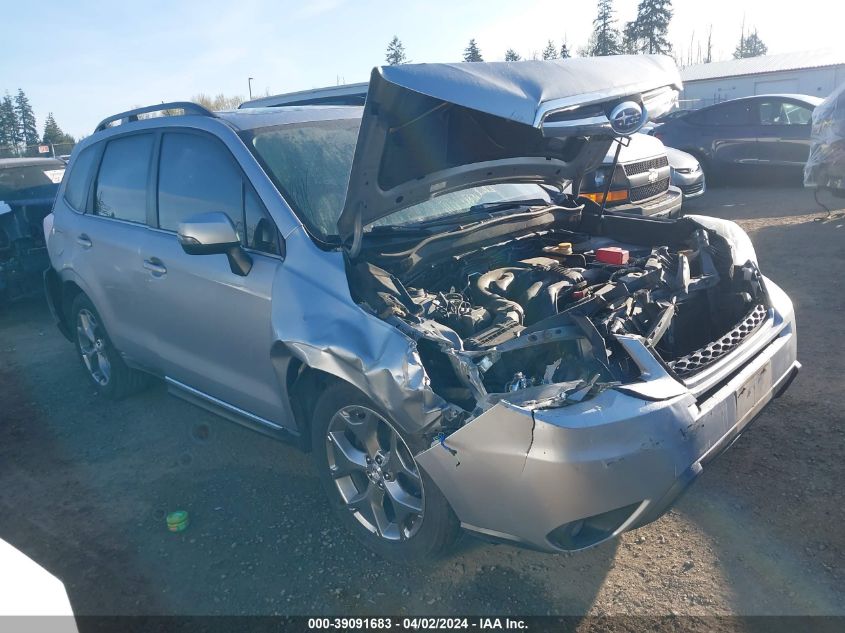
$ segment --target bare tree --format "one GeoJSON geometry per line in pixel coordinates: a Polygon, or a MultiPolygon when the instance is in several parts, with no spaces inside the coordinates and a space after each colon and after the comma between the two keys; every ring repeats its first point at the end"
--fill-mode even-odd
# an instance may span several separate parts
{"type": "Polygon", "coordinates": [[[222,92],[213,97],[200,93],[192,97],[190,100],[212,111],[229,110],[237,109],[245,100],[241,95],[226,96],[222,92]]]}

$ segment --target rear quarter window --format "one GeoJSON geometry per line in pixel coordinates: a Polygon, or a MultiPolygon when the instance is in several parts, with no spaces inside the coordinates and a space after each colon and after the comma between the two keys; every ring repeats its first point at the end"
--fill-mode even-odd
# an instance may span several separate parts
{"type": "Polygon", "coordinates": [[[82,151],[77,157],[67,176],[67,182],[65,190],[65,198],[69,205],[75,209],[81,212],[85,210],[87,199],[88,189],[97,154],[96,146],[89,146],[82,151]]]}

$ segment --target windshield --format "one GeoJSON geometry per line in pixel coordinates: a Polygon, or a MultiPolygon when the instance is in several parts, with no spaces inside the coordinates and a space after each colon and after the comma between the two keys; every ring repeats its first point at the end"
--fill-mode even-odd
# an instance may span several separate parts
{"type": "MultiPolygon", "coordinates": [[[[337,222],[343,208],[360,124],[360,119],[340,119],[268,127],[250,131],[246,138],[248,144],[264,165],[277,187],[305,225],[320,238],[327,239],[337,235],[337,222]]],[[[506,183],[480,186],[444,194],[422,203],[409,207],[373,223],[380,226],[407,224],[467,212],[473,205],[529,199],[549,201],[549,195],[541,186],[533,184],[506,183]]]]}
{"type": "Polygon", "coordinates": [[[343,207],[360,123],[360,119],[338,119],[259,128],[250,132],[248,144],[263,163],[277,187],[305,225],[320,237],[326,238],[337,234],[336,224],[343,207]]]}
{"type": "Polygon", "coordinates": [[[0,201],[10,201],[47,198],[51,198],[55,196],[65,170],[64,166],[42,165],[31,165],[19,167],[0,168],[0,201]]]}
{"type": "Polygon", "coordinates": [[[527,183],[502,183],[504,184],[484,185],[444,194],[422,203],[414,205],[374,222],[372,226],[382,226],[412,224],[420,221],[446,217],[466,212],[476,205],[491,204],[525,200],[551,202],[548,192],[538,185],[527,183]]]}

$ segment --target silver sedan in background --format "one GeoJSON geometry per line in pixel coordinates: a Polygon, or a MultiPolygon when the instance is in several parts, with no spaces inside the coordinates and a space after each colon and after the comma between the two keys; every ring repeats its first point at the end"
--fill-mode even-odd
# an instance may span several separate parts
{"type": "Polygon", "coordinates": [[[667,146],[665,149],[671,170],[671,184],[681,189],[685,200],[703,195],[706,189],[706,182],[704,173],[698,160],[691,154],[667,146]]]}

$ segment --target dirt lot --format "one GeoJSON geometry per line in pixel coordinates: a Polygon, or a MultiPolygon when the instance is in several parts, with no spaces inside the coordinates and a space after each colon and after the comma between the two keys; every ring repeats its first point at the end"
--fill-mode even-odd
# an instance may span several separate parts
{"type": "Polygon", "coordinates": [[[465,614],[845,614],[845,464],[845,417],[841,402],[845,380],[845,219],[821,222],[812,195],[800,189],[711,189],[696,206],[700,212],[735,219],[752,232],[763,270],[785,288],[797,305],[802,373],[786,395],[774,403],[737,444],[710,466],[670,515],[615,542],[575,555],[546,555],[464,538],[450,558],[416,569],[386,563],[363,550],[332,521],[309,458],[288,445],[273,442],[170,397],[161,386],[118,404],[100,400],[89,386],[71,347],[52,326],[45,304],[37,300],[0,311],[0,535],[63,580],[77,614],[465,614]],[[163,514],[174,509],[188,509],[193,523],[183,534],[168,533],[163,514]]]}

